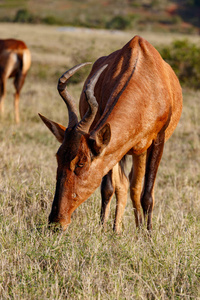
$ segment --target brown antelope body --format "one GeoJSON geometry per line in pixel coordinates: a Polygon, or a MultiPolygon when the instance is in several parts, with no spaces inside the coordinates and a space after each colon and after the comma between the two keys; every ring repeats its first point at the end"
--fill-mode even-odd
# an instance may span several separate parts
{"type": "Polygon", "coordinates": [[[31,63],[31,55],[29,50],[23,41],[12,39],[7,39],[3,40],[0,40],[0,111],[2,115],[4,112],[4,100],[6,93],[6,87],[7,79],[14,76],[14,85],[16,90],[15,97],[15,118],[17,124],[20,120],[19,117],[19,97],[20,91],[22,87],[28,70],[29,70],[31,63]]]}
{"type": "Polygon", "coordinates": [[[136,36],[121,49],[107,56],[99,58],[95,63],[85,83],[80,99],[80,112],[82,119],[78,122],[77,112],[73,101],[66,88],[67,81],[83,64],[75,67],[65,73],[59,80],[58,89],[68,108],[69,120],[68,128],[66,128],[40,115],[43,121],[56,137],[61,144],[56,155],[58,164],[56,189],[51,212],[49,216],[49,222],[59,222],[65,231],[70,222],[73,211],[93,193],[101,183],[102,206],[101,211],[101,220],[104,225],[108,217],[111,198],[115,192],[117,202],[114,229],[116,233],[120,231],[121,223],[127,199],[128,180],[123,171],[121,160],[127,154],[132,155],[132,168],[129,175],[130,187],[130,195],[134,209],[136,226],[140,226],[142,222],[141,206],[143,210],[144,217],[147,221],[147,227],[150,231],[152,227],[152,212],[154,204],[153,190],[157,171],[163,151],[164,142],[170,137],[180,119],[182,108],[182,91],[178,80],[172,69],[161,57],[154,47],[141,37],[136,36]]]}

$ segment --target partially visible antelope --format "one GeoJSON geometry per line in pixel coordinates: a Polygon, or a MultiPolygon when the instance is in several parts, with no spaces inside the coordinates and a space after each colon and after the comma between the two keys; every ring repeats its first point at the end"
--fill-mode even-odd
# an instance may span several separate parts
{"type": "Polygon", "coordinates": [[[128,180],[124,173],[122,165],[123,157],[128,154],[132,156],[132,168],[129,175],[130,187],[130,195],[133,205],[137,227],[142,224],[142,218],[141,207],[142,207],[148,230],[152,230],[152,214],[154,203],[154,186],[156,175],[163,151],[164,143],[172,134],[180,119],[182,108],[182,91],[178,80],[172,69],[161,57],[154,47],[141,37],[137,36],[127,43],[123,48],[99,59],[95,62],[83,88],[79,106],[81,119],[78,123],[78,116],[74,102],[67,89],[67,81],[73,74],[88,63],[84,63],[74,67],[61,76],[58,83],[58,90],[68,108],[69,122],[67,128],[40,115],[43,121],[61,144],[56,155],[58,164],[56,189],[51,212],[49,216],[49,222],[60,223],[64,231],[70,222],[73,211],[91,195],[100,184],[102,198],[101,221],[104,225],[108,218],[111,199],[115,192],[116,198],[116,211],[114,225],[114,230],[120,233],[122,218],[127,200],[128,180]]]}
{"type": "Polygon", "coordinates": [[[1,39],[0,42],[0,111],[2,116],[4,112],[4,100],[6,93],[6,87],[7,79],[14,76],[14,85],[16,90],[14,103],[15,111],[15,120],[18,124],[20,120],[19,115],[19,97],[21,89],[24,83],[25,78],[31,64],[31,55],[29,50],[24,42],[19,40],[11,39],[1,39]]]}

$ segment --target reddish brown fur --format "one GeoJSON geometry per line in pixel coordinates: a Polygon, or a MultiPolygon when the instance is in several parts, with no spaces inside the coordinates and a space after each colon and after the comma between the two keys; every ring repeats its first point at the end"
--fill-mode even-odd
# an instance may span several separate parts
{"type": "Polygon", "coordinates": [[[121,221],[126,203],[128,184],[127,180],[118,163],[127,153],[133,156],[133,168],[129,176],[130,182],[130,191],[134,209],[137,227],[142,223],[141,208],[142,204],[144,215],[147,220],[147,226],[150,231],[152,224],[152,213],[154,202],[153,190],[156,175],[162,154],[164,142],[170,137],[180,119],[182,107],[182,94],[179,82],[171,67],[164,61],[152,45],[139,36],[136,36],[121,49],[97,60],[94,64],[92,70],[85,83],[80,100],[80,112],[82,119],[88,108],[84,91],[93,75],[104,65],[108,65],[99,78],[95,86],[94,94],[99,105],[95,118],[88,133],[82,130],[82,121],[73,128],[68,127],[66,131],[57,124],[41,116],[41,118],[62,144],[57,154],[58,164],[57,183],[55,195],[49,222],[59,222],[65,230],[70,221],[72,212],[93,193],[100,184],[103,177],[102,192],[102,201],[101,219],[104,224],[108,216],[111,197],[115,192],[117,199],[117,204],[114,228],[116,232],[120,231],[121,221]],[[144,177],[145,179],[142,193],[142,182],[144,177]]]}
{"type": "Polygon", "coordinates": [[[4,40],[0,40],[0,110],[2,115],[4,112],[4,100],[6,93],[6,83],[8,78],[15,77],[14,84],[16,90],[15,97],[15,118],[17,124],[20,120],[19,117],[19,97],[20,91],[24,83],[25,78],[28,71],[30,67],[31,61],[31,55],[29,50],[23,41],[12,39],[8,39],[4,40]]]}

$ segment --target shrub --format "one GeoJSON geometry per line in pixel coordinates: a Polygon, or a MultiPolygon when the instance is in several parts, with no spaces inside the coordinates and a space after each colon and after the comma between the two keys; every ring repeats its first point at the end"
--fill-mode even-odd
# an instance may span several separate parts
{"type": "Polygon", "coordinates": [[[18,10],[14,19],[14,22],[25,23],[41,23],[41,21],[40,17],[32,14],[27,10],[25,9],[21,9],[19,10],[18,10]]]}
{"type": "Polygon", "coordinates": [[[107,21],[106,28],[109,29],[113,29],[122,30],[130,28],[131,24],[131,21],[129,17],[125,16],[119,16],[119,15],[112,18],[108,23],[107,21]]]}
{"type": "Polygon", "coordinates": [[[18,10],[15,17],[14,22],[26,23],[30,22],[31,17],[32,17],[30,13],[25,9],[22,9],[18,10]]]}
{"type": "Polygon", "coordinates": [[[63,25],[65,24],[62,20],[57,17],[50,15],[47,16],[42,19],[43,24],[44,23],[50,25],[63,25]]]}
{"type": "Polygon", "coordinates": [[[200,88],[200,47],[192,43],[185,39],[186,40],[177,40],[173,42],[167,46],[159,47],[158,50],[163,58],[165,60],[169,63],[174,70],[180,81],[183,85],[191,87],[198,89],[200,88]]]}

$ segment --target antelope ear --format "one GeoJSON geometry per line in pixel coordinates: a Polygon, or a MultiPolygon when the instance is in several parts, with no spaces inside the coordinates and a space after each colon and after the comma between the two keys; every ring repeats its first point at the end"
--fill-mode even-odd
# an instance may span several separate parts
{"type": "Polygon", "coordinates": [[[54,135],[60,143],[62,143],[64,139],[64,135],[66,128],[63,126],[48,119],[42,115],[40,114],[38,114],[44,123],[54,135]]]}
{"type": "Polygon", "coordinates": [[[91,149],[94,154],[99,155],[108,144],[109,144],[111,136],[111,131],[110,124],[108,123],[104,125],[104,127],[99,130],[95,135],[96,136],[91,136],[89,140],[91,149]]]}

